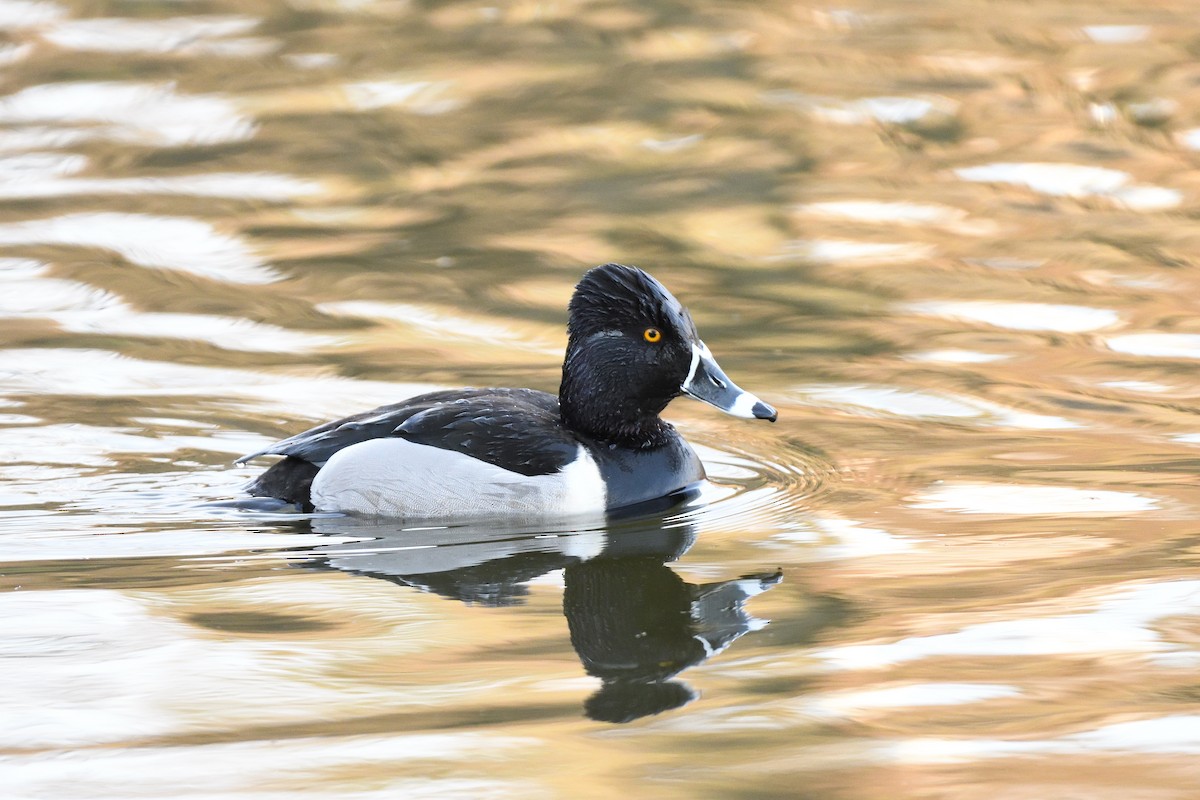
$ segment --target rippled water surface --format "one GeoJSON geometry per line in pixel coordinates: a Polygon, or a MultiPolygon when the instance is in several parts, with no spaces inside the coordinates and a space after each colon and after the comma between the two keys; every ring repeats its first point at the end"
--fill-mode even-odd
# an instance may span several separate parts
{"type": "Polygon", "coordinates": [[[283,0],[275,3],[0,0],[0,714],[0,780],[5,798],[784,797],[839,798],[1194,798],[1200,781],[1200,376],[1200,61],[1200,17],[1192,0],[1077,2],[670,3],[283,0]],[[662,516],[582,529],[403,528],[358,520],[255,512],[221,506],[261,469],[232,459],[313,424],[433,388],[466,385],[557,387],[568,294],[585,268],[609,260],[646,266],[685,301],[728,374],[781,410],[777,426],[744,421],[681,399],[667,413],[706,460],[712,483],[693,504],[662,516]]]}

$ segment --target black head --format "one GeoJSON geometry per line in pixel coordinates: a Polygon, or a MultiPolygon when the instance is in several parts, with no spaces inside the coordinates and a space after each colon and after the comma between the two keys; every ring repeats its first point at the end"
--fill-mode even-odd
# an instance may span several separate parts
{"type": "Polygon", "coordinates": [[[577,285],[568,307],[568,332],[572,338],[585,337],[595,333],[627,329],[641,337],[646,327],[654,325],[687,341],[699,339],[688,311],[660,282],[639,268],[618,264],[607,264],[588,271],[577,285]]]}
{"type": "Polygon", "coordinates": [[[590,270],[580,281],[568,307],[568,344],[560,393],[560,404],[564,421],[571,428],[599,439],[642,447],[659,445],[671,429],[657,417],[673,398],[685,392],[737,415],[774,419],[776,412],[726,379],[700,338],[689,313],[663,285],[639,268],[617,264],[607,264],[590,270]]]}

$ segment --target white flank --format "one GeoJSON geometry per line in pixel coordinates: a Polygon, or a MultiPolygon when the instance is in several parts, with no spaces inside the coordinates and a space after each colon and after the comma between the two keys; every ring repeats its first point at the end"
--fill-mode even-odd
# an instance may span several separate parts
{"type": "Polygon", "coordinates": [[[486,518],[528,519],[565,518],[601,514],[606,508],[606,490],[595,461],[584,447],[578,447],[578,457],[558,473],[529,477],[484,462],[464,454],[398,439],[389,438],[366,441],[338,451],[319,472],[312,486],[312,502],[318,510],[408,519],[464,520],[486,518]]]}

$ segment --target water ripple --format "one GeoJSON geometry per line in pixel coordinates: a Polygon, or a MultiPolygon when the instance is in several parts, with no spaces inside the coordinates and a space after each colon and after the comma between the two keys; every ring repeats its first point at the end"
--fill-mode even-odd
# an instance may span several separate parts
{"type": "Polygon", "coordinates": [[[795,448],[787,448],[772,460],[763,460],[763,454],[722,445],[720,449],[711,446],[695,444],[695,449],[705,463],[712,484],[701,497],[703,504],[684,512],[679,519],[711,524],[755,525],[768,529],[790,526],[798,516],[822,494],[831,488],[838,472],[833,464],[818,455],[795,448]]]}
{"type": "Polygon", "coordinates": [[[955,483],[934,487],[913,496],[911,504],[913,508],[956,512],[970,514],[1010,515],[1098,515],[1105,516],[1143,512],[1159,508],[1159,502],[1152,498],[1130,492],[1050,486],[964,483],[955,483]]]}
{"type": "Polygon", "coordinates": [[[250,31],[259,25],[260,20],[251,17],[223,15],[160,19],[95,18],[64,21],[42,32],[42,38],[59,47],[70,50],[121,53],[170,54],[192,56],[260,56],[278,49],[280,42],[263,38],[228,38],[250,31]]]}
{"type": "MultiPolygon", "coordinates": [[[[156,177],[122,178],[97,178],[46,176],[33,176],[14,169],[10,159],[0,159],[0,199],[26,199],[71,196],[134,195],[166,195],[228,198],[277,202],[315,196],[323,191],[321,184],[315,181],[268,173],[217,173],[156,177]]],[[[73,165],[81,169],[83,164],[73,165]]]]}
{"type": "Polygon", "coordinates": [[[996,301],[937,300],[908,303],[901,308],[912,313],[980,323],[1015,330],[1040,331],[1053,331],[1067,333],[1087,332],[1115,325],[1120,321],[1120,315],[1114,310],[1059,304],[1031,303],[996,301]]]}
{"type": "Polygon", "coordinates": [[[1042,194],[1076,198],[1101,197],[1134,211],[1157,211],[1178,207],[1184,198],[1179,191],[1156,186],[1130,184],[1132,176],[1124,172],[1108,168],[1065,163],[993,163],[980,166],[956,169],[955,173],[964,180],[987,183],[997,183],[1023,186],[1042,194]]]}
{"type": "Polygon", "coordinates": [[[1132,355],[1158,357],[1195,359],[1200,358],[1200,334],[1149,332],[1147,333],[1133,333],[1107,337],[1105,341],[1108,347],[1116,352],[1132,355]]]}
{"type": "Polygon", "coordinates": [[[1108,44],[1123,44],[1141,42],[1149,38],[1152,28],[1148,25],[1131,24],[1133,25],[1092,25],[1084,26],[1082,30],[1086,36],[1094,42],[1108,44]]]}
{"type": "Polygon", "coordinates": [[[844,669],[869,669],[939,656],[1098,655],[1118,652],[1151,654],[1182,650],[1183,646],[1163,641],[1163,637],[1150,627],[1153,622],[1171,616],[1200,612],[1200,581],[1176,581],[1136,585],[1112,594],[1103,600],[1089,602],[1093,609],[1076,613],[1047,616],[1029,616],[1023,613],[1020,619],[990,621],[968,626],[951,633],[910,637],[892,643],[849,645],[823,651],[819,655],[831,664],[844,669]]]}
{"type": "Polygon", "coordinates": [[[941,204],[929,203],[891,202],[871,200],[844,200],[807,203],[794,208],[794,213],[825,218],[865,223],[894,225],[906,227],[932,226],[964,235],[983,235],[995,232],[995,224],[986,220],[972,221],[965,210],[941,204]]]}
{"type": "Polygon", "coordinates": [[[238,237],[217,231],[211,224],[190,218],[108,212],[84,213],[0,224],[0,245],[20,245],[43,244],[101,248],[114,251],[134,264],[179,271],[211,279],[243,284],[263,284],[278,280],[279,276],[238,237]]]}
{"type": "Polygon", "coordinates": [[[437,336],[474,341],[480,344],[492,344],[557,356],[561,356],[563,349],[562,343],[519,330],[504,321],[469,316],[460,312],[408,303],[365,301],[340,301],[320,304],[316,309],[325,314],[351,316],[402,324],[414,333],[425,333],[437,336]]]}
{"type": "Polygon", "coordinates": [[[57,21],[67,16],[67,10],[62,6],[56,3],[39,0],[3,0],[0,4],[0,30],[11,30],[40,27],[57,21]]]}
{"type": "Polygon", "coordinates": [[[178,93],[172,83],[68,82],[27,87],[0,99],[0,124],[49,124],[61,126],[85,126],[77,133],[88,138],[105,138],[134,144],[167,147],[191,145],[209,145],[248,140],[255,134],[255,124],[229,100],[217,95],[190,95],[178,93]]]}
{"type": "Polygon", "coordinates": [[[797,387],[797,400],[806,404],[841,408],[860,414],[884,414],[915,419],[971,420],[994,426],[1033,430],[1067,430],[1081,427],[1080,423],[1061,417],[1024,411],[975,397],[892,387],[856,384],[846,385],[825,384],[797,387]]]}

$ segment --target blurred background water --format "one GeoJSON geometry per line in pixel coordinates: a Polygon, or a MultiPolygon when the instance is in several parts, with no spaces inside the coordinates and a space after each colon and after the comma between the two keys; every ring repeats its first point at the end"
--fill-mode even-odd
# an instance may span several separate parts
{"type": "Polygon", "coordinates": [[[540,2],[0,0],[0,714],[0,780],[5,798],[780,797],[845,798],[1194,798],[1200,777],[1199,377],[1200,19],[1194,2],[957,0],[850,2],[540,2]],[[781,409],[777,426],[746,423],[681,399],[667,414],[699,448],[714,481],[697,504],[665,517],[596,530],[403,529],[348,519],[299,520],[205,505],[234,497],[260,466],[231,467],[233,457],[316,423],[435,387],[502,384],[556,390],[568,294],[586,267],[612,260],[645,266],[685,301],[730,377],[781,409]]]}

